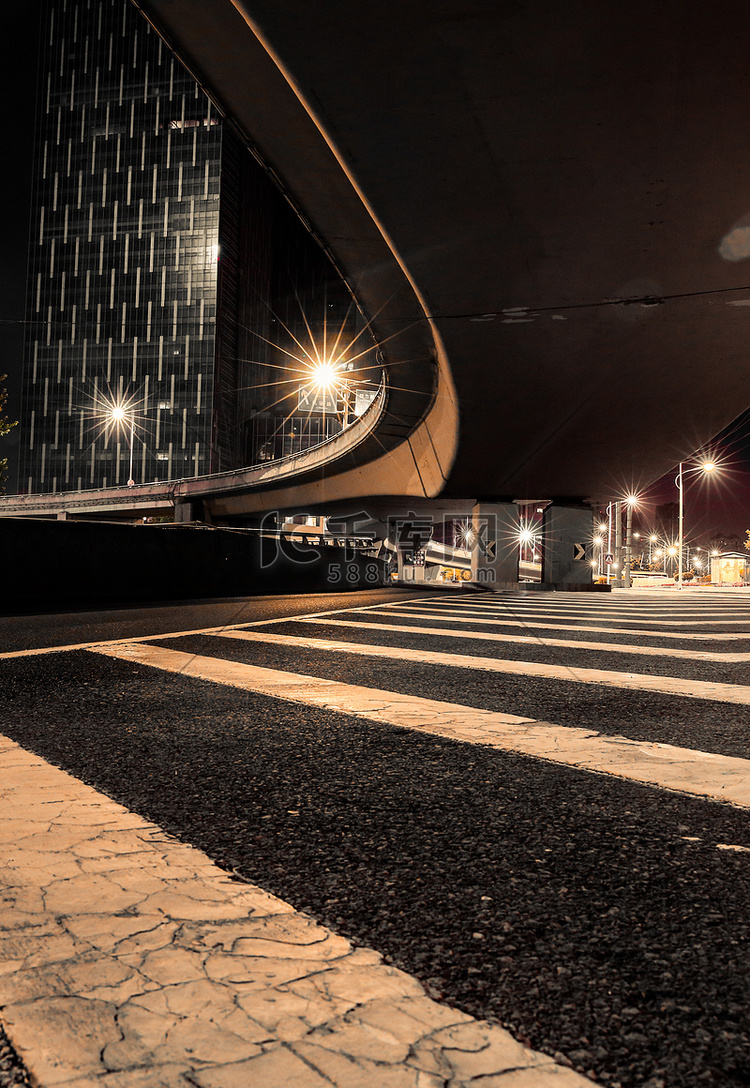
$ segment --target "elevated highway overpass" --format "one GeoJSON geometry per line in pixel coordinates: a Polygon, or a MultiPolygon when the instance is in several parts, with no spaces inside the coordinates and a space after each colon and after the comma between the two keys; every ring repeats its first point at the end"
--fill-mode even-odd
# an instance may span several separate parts
{"type": "Polygon", "coordinates": [[[750,404],[750,312],[750,144],[745,138],[750,86],[750,24],[740,0],[617,3],[587,0],[506,3],[495,0],[392,0],[362,6],[331,0],[322,7],[297,0],[134,0],[262,161],[331,256],[368,315],[382,352],[385,380],[377,403],[355,426],[316,450],[232,474],[103,492],[5,499],[1,513],[156,512],[170,506],[222,522],[276,509],[352,509],[379,496],[385,501],[499,502],[538,496],[561,501],[611,498],[652,481],[705,443],[750,404]]]}
{"type": "Polygon", "coordinates": [[[746,348],[750,305],[750,145],[744,137],[748,110],[750,25],[739,0],[614,3],[589,0],[500,3],[496,0],[396,0],[360,5],[332,0],[323,7],[293,0],[136,0],[284,185],[359,296],[382,342],[392,393],[411,397],[392,411],[409,433],[411,455],[385,469],[376,457],[344,487],[359,495],[376,493],[469,496],[609,496],[654,479],[703,444],[750,404],[750,362],[746,348]]]}

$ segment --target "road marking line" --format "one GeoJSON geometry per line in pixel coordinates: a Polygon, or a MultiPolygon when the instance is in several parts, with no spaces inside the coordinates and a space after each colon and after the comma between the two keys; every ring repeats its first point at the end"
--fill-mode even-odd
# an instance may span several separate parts
{"type": "MultiPolygon", "coordinates": [[[[662,599],[659,604],[645,604],[634,601],[625,606],[620,601],[604,602],[599,598],[587,604],[580,604],[580,596],[575,602],[571,599],[561,600],[557,594],[553,600],[546,594],[533,598],[523,594],[509,593],[493,595],[451,596],[451,602],[459,606],[471,607],[477,604],[498,609],[517,606],[531,610],[543,610],[551,607],[573,613],[587,613],[596,612],[625,615],[635,611],[647,614],[655,614],[674,611],[698,615],[707,611],[740,614],[746,611],[750,598],[738,603],[715,600],[687,603],[678,598],[662,599]]],[[[433,597],[432,601],[438,608],[444,602],[433,597]]]]}
{"type": "MultiPolygon", "coordinates": [[[[301,616],[285,617],[229,624],[213,628],[207,628],[103,640],[96,640],[84,643],[26,649],[0,653],[0,660],[57,653],[94,649],[101,646],[118,645],[133,643],[143,643],[157,640],[200,635],[217,635],[223,632],[284,622],[288,622],[292,619],[313,619],[348,612],[355,612],[382,607],[378,605],[368,605],[349,608],[344,607],[316,613],[305,614],[301,616]]],[[[419,602],[426,599],[418,598],[419,602]]]]}
{"type": "MultiPolygon", "coordinates": [[[[615,611],[598,613],[591,610],[572,610],[565,607],[546,612],[539,609],[522,606],[488,606],[487,611],[502,615],[510,612],[517,617],[551,618],[556,617],[579,618],[584,621],[590,618],[604,621],[611,617],[618,616],[618,622],[635,624],[647,622],[655,625],[676,627],[685,626],[712,626],[736,624],[750,625],[750,616],[746,615],[742,618],[734,618],[702,620],[687,618],[676,620],[662,620],[654,618],[650,615],[628,619],[622,617],[633,616],[633,609],[626,612],[615,611]]],[[[704,616],[706,610],[702,610],[699,614],[704,616]]],[[[462,602],[455,602],[456,606],[462,602]]]]}
{"type": "MultiPolygon", "coordinates": [[[[500,616],[510,615],[520,617],[528,617],[547,619],[555,617],[562,617],[566,619],[578,619],[582,622],[593,620],[605,621],[615,617],[619,623],[652,623],[660,627],[717,627],[725,624],[745,623],[746,628],[750,622],[750,615],[744,613],[741,618],[709,619],[693,619],[689,616],[671,620],[665,619],[655,619],[652,614],[637,616],[636,609],[628,608],[627,613],[617,610],[607,611],[588,609],[587,610],[563,608],[545,611],[541,608],[528,608],[524,605],[512,605],[487,605],[488,613],[500,616]],[[635,617],[627,620],[628,616],[635,617]]],[[[454,604],[463,611],[465,606],[457,600],[454,604]]],[[[702,609],[697,615],[704,616],[707,609],[702,609]]],[[[675,609],[663,609],[668,612],[675,609]]]]}
{"type": "MultiPolygon", "coordinates": [[[[676,648],[646,647],[622,644],[600,643],[576,640],[549,639],[534,635],[523,636],[492,632],[459,631],[448,628],[422,627],[368,622],[364,628],[346,620],[326,619],[324,626],[355,627],[359,630],[378,630],[411,634],[439,635],[443,637],[479,641],[495,641],[572,649],[576,648],[609,653],[615,652],[643,656],[665,656],[716,663],[745,663],[750,661],[750,652],[737,653],[712,651],[686,650],[676,648]]],[[[317,624],[318,620],[305,618],[299,622],[317,624]]]]}
{"type": "Polygon", "coordinates": [[[396,606],[391,606],[386,615],[404,618],[432,618],[458,621],[467,624],[483,624],[494,626],[549,629],[569,631],[628,635],[632,637],[645,637],[707,641],[740,641],[750,639],[750,629],[746,634],[736,633],[693,633],[634,630],[627,628],[588,626],[581,624],[564,624],[537,622],[524,619],[514,620],[488,618],[479,612],[472,612],[469,617],[463,612],[459,613],[425,608],[404,609],[396,610],[396,606]]]}
{"type": "Polygon", "coordinates": [[[646,622],[653,617],[677,615],[681,621],[685,618],[706,616],[720,618],[725,615],[731,618],[743,618],[750,623],[750,612],[746,609],[723,613],[718,609],[706,608],[688,613],[675,609],[642,610],[635,607],[625,610],[608,610],[594,609],[584,610],[561,607],[527,608],[522,601],[513,600],[502,605],[477,599],[470,601],[459,600],[431,601],[408,599],[391,602],[390,607],[409,607],[414,603],[425,610],[438,611],[449,609],[459,612],[478,612],[502,615],[522,613],[532,615],[561,615],[582,620],[603,618],[609,620],[621,616],[635,616],[638,622],[646,622]]]}
{"type": "Polygon", "coordinates": [[[627,689],[739,704],[750,704],[750,687],[643,674],[570,667],[565,665],[554,665],[448,653],[318,639],[311,636],[306,637],[240,631],[235,634],[218,635],[225,638],[269,643],[284,646],[345,653],[364,656],[390,658],[399,661],[409,660],[417,663],[541,678],[627,689]]]}
{"type": "Polygon", "coordinates": [[[620,736],[606,736],[578,727],[558,726],[528,718],[333,681],[303,674],[279,671],[147,645],[130,644],[95,648],[92,652],[182,675],[365,719],[540,758],[553,762],[750,808],[750,760],[685,749],[666,744],[634,741],[620,736]]]}
{"type": "MultiPolygon", "coordinates": [[[[700,614],[709,611],[718,613],[741,614],[746,612],[750,597],[740,602],[731,602],[703,599],[698,603],[690,603],[679,597],[663,599],[657,604],[647,604],[631,599],[626,606],[619,600],[609,602],[598,597],[592,601],[581,603],[581,597],[562,599],[558,593],[552,596],[545,594],[532,597],[527,594],[510,593],[501,594],[464,596],[452,595],[451,602],[459,606],[470,607],[480,602],[482,606],[500,609],[510,607],[516,607],[534,610],[554,609],[574,613],[600,613],[626,615],[635,612],[654,614],[677,611],[683,614],[700,614]]],[[[439,607],[443,602],[432,597],[432,601],[439,607]]]]}

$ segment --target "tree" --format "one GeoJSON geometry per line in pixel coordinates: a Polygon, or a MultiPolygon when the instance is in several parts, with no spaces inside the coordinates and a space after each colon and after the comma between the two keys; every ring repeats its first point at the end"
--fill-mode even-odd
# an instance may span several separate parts
{"type": "MultiPolygon", "coordinates": [[[[0,375],[0,437],[5,436],[13,427],[17,426],[17,421],[13,421],[9,420],[6,414],[5,407],[8,395],[3,383],[8,375],[0,375]]],[[[0,494],[4,494],[5,490],[5,484],[7,480],[7,457],[0,459],[0,494]]]]}

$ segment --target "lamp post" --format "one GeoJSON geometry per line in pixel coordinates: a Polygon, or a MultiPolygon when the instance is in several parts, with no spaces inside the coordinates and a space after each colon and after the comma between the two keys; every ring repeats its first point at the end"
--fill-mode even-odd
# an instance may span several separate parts
{"type": "Polygon", "coordinates": [[[134,442],[135,420],[132,411],[129,413],[120,405],[115,405],[111,410],[110,414],[111,420],[116,426],[125,425],[127,420],[129,423],[129,470],[128,487],[134,486],[133,471],[133,448],[134,442]]]}
{"type": "Polygon", "coordinates": [[[623,579],[624,588],[632,588],[631,572],[632,564],[632,541],[633,537],[632,530],[633,509],[637,506],[638,502],[637,496],[631,494],[626,497],[626,526],[625,549],[623,579]]]}
{"type": "Polygon", "coordinates": [[[525,526],[520,529],[518,536],[519,544],[519,562],[524,563],[527,559],[529,549],[535,550],[534,545],[534,534],[528,526],[525,526]]]}
{"type": "MultiPolygon", "coordinates": [[[[675,481],[678,488],[679,496],[678,529],[678,589],[683,589],[683,557],[684,535],[684,510],[683,487],[683,462],[680,462],[678,468],[678,474],[675,481]]],[[[716,468],[716,462],[707,460],[698,466],[698,470],[707,473],[713,472],[716,468]]]]}
{"type": "Polygon", "coordinates": [[[602,569],[603,551],[604,538],[600,535],[594,536],[594,545],[597,552],[595,559],[592,565],[599,577],[603,573],[602,569]]]}
{"type": "MultiPolygon", "coordinates": [[[[665,554],[671,557],[673,561],[677,556],[678,549],[673,545],[668,548],[665,554]]],[[[665,574],[666,572],[666,557],[665,559],[665,574]]],[[[672,569],[674,570],[674,561],[672,569]]]]}
{"type": "Polygon", "coordinates": [[[342,430],[349,426],[353,413],[351,409],[351,390],[349,382],[345,378],[340,362],[324,356],[308,367],[304,378],[299,387],[298,397],[308,397],[308,417],[311,412],[320,412],[322,419],[322,439],[327,440],[327,416],[329,412],[329,397],[332,403],[334,419],[338,414],[337,404],[340,398],[343,406],[342,421],[342,430]]]}

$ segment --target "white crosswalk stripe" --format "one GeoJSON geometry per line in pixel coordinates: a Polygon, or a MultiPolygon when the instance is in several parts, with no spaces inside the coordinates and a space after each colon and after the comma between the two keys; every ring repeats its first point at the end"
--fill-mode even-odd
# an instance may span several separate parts
{"type": "Polygon", "coordinates": [[[618,737],[593,736],[589,730],[560,727],[530,719],[312,677],[146,645],[131,644],[123,647],[105,646],[97,652],[161,669],[314,706],[472,743],[478,743],[630,779],[750,807],[750,760],[713,756],[668,745],[641,744],[618,737]]]}
{"type": "MultiPolygon", "coordinates": [[[[542,618],[569,617],[578,616],[582,619],[587,619],[591,617],[603,620],[609,615],[616,616],[619,623],[627,623],[636,624],[644,622],[644,617],[618,611],[609,613],[600,610],[589,613],[583,612],[579,609],[573,610],[563,609],[545,612],[535,609],[523,608],[515,609],[500,609],[494,610],[499,614],[510,614],[515,618],[542,618]]],[[[679,619],[660,619],[651,614],[648,615],[648,622],[660,626],[671,627],[696,626],[705,627],[729,625],[743,625],[747,624],[747,617],[733,615],[721,618],[703,619],[697,619],[690,616],[686,616],[679,619]]]]}
{"type": "MultiPolygon", "coordinates": [[[[562,624],[550,621],[542,622],[535,618],[503,619],[494,618],[480,609],[465,610],[461,611],[443,611],[439,613],[440,618],[458,620],[464,624],[481,624],[487,626],[501,626],[519,628],[576,631],[580,632],[582,628],[581,623],[562,624]]],[[[592,633],[624,634],[637,638],[647,637],[665,639],[680,639],[700,641],[727,641],[748,640],[749,635],[741,633],[714,632],[708,633],[661,631],[593,625],[587,623],[585,631],[592,633]]],[[[388,615],[406,618],[425,617],[436,614],[434,609],[423,606],[400,605],[397,609],[388,609],[388,615]]]]}
{"type": "Polygon", "coordinates": [[[589,721],[561,724],[518,713],[497,691],[497,707],[471,706],[471,677],[479,674],[531,681],[538,685],[561,684],[568,690],[595,689],[603,698],[689,700],[695,721],[713,720],[720,704],[743,716],[750,705],[750,596],[701,595],[690,600],[672,595],[644,600],[634,594],[603,600],[562,594],[529,603],[527,596],[428,597],[378,606],[328,612],[88,646],[92,651],[274,697],[516,752],[750,807],[750,758],[671,743],[668,729],[646,740],[629,738],[610,727],[602,731],[589,721]],[[466,703],[431,698],[428,688],[410,693],[396,689],[395,676],[411,669],[418,689],[416,668],[441,669],[465,695],[466,703]],[[747,643],[749,650],[696,649],[695,641],[747,643]],[[365,684],[331,677],[342,661],[349,661],[365,684]],[[294,665],[268,668],[268,655],[278,651],[293,655],[294,665]],[[592,661],[615,662],[613,655],[628,656],[634,668],[592,667],[592,661]],[[199,635],[205,648],[195,654],[172,641],[199,635]],[[486,656],[462,652],[467,641],[488,647],[486,656]],[[578,639],[553,637],[560,630],[578,632],[578,639]],[[368,675],[367,661],[382,663],[374,677],[368,675]],[[730,624],[738,630],[710,632],[705,628],[730,624]],[[304,672],[310,654],[314,657],[314,673],[304,672]],[[598,639],[604,634],[623,636],[620,642],[598,639]],[[349,638],[330,637],[341,630],[350,632],[349,638]],[[533,648],[535,661],[521,658],[533,648]],[[609,615],[618,626],[602,625],[609,615]],[[389,686],[389,668],[393,670],[394,686],[389,686]],[[691,664],[699,673],[684,675],[691,664]],[[671,675],[679,662],[683,674],[671,675]]]}
{"type": "MultiPolygon", "coordinates": [[[[674,648],[646,647],[625,644],[556,639],[532,636],[453,630],[449,627],[408,626],[373,622],[367,624],[367,629],[415,634],[445,636],[456,639],[467,639],[483,641],[508,642],[521,645],[527,644],[572,649],[583,649],[604,652],[615,652],[645,656],[669,656],[692,660],[737,663],[750,661],[750,653],[714,652],[674,648]]],[[[352,621],[333,619],[328,619],[325,626],[352,627],[352,621]]],[[[299,622],[314,623],[319,621],[302,618],[299,622]]]]}

